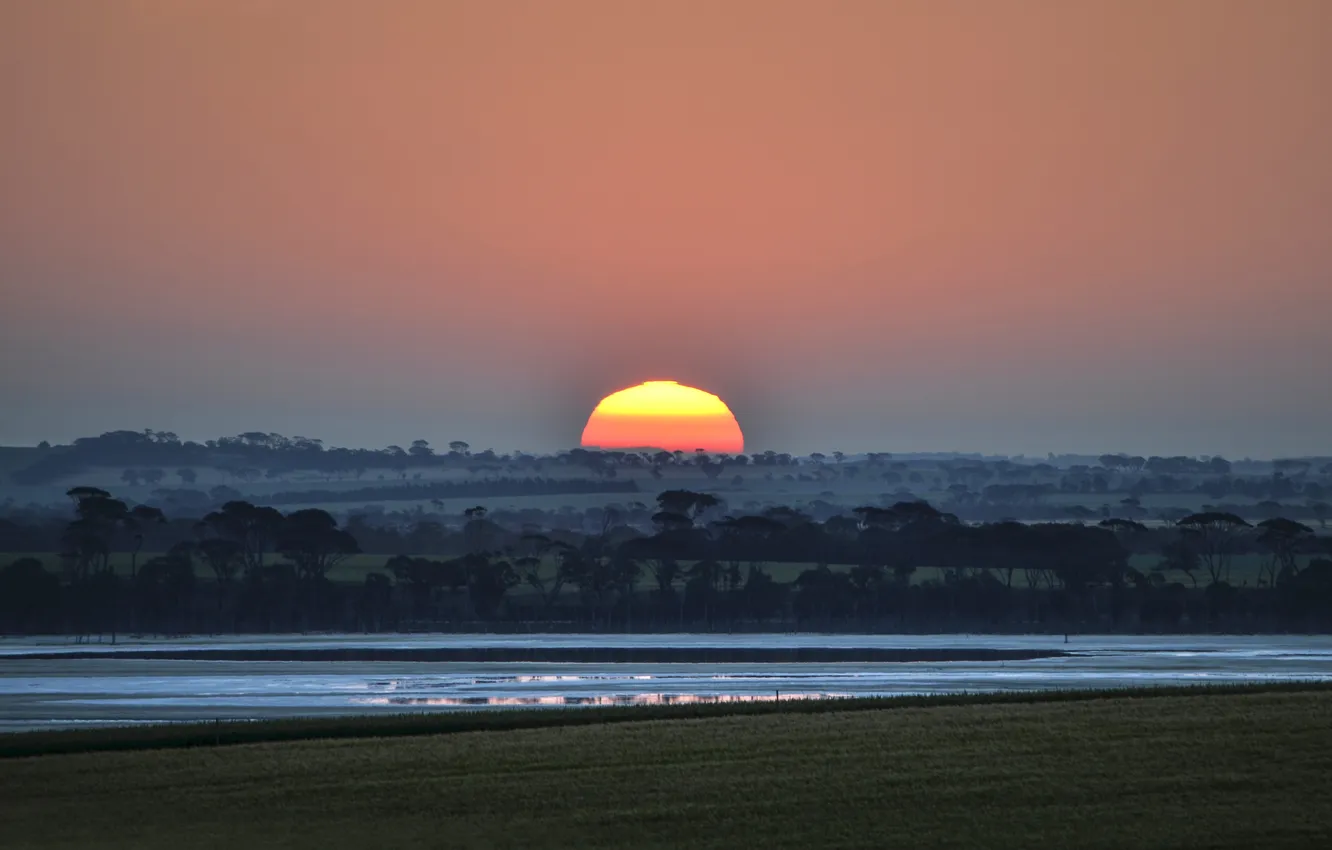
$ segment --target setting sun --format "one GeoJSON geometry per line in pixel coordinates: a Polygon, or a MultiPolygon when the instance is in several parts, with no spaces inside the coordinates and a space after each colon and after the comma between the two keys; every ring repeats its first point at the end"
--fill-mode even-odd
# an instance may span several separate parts
{"type": "Polygon", "coordinates": [[[650,381],[608,395],[594,409],[583,432],[581,441],[583,446],[604,448],[658,448],[666,450],[729,452],[743,452],[743,435],[735,417],[727,405],[716,395],[672,381],[650,381]]]}

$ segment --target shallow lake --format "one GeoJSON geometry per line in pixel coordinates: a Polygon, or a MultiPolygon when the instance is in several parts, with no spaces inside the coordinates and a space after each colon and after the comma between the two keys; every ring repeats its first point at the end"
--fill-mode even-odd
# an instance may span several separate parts
{"type": "Polygon", "coordinates": [[[505,706],[568,706],[826,698],[833,697],[1298,680],[1332,680],[1332,637],[1198,636],[1141,637],[1075,636],[1066,645],[1062,636],[898,635],[670,635],[344,635],[127,641],[85,645],[62,639],[0,640],[0,730],[176,721],[415,711],[443,711],[505,706]],[[669,650],[763,651],[816,650],[983,653],[1003,651],[1053,655],[1019,660],[689,663],[528,662],[391,660],[441,650],[529,649],[565,649],[572,655],[630,649],[669,654],[669,650]],[[371,651],[389,661],[253,660],[329,650],[371,651]],[[246,652],[249,660],[217,660],[189,657],[196,651],[246,652]]]}

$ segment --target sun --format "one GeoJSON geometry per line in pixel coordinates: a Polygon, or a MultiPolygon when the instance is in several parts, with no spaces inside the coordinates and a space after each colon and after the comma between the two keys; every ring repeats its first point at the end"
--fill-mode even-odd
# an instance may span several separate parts
{"type": "Polygon", "coordinates": [[[650,381],[607,395],[593,410],[582,434],[581,445],[606,449],[655,448],[672,451],[742,452],[744,444],[743,434],[735,417],[727,405],[716,395],[672,381],[650,381]]]}

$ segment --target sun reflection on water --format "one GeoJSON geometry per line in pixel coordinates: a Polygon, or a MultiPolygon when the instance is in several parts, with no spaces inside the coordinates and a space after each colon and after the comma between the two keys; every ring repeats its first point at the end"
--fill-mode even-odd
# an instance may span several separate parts
{"type": "Polygon", "coordinates": [[[816,692],[810,693],[774,693],[768,694],[685,694],[651,693],[579,696],[575,695],[510,696],[425,696],[419,697],[401,696],[358,698],[352,700],[354,704],[372,706],[427,706],[436,707],[523,706],[599,706],[711,704],[833,699],[850,697],[849,693],[816,692]]]}

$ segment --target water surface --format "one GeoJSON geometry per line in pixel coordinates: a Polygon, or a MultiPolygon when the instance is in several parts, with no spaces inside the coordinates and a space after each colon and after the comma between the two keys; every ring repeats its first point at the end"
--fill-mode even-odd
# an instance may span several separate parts
{"type": "Polygon", "coordinates": [[[512,635],[312,636],[140,641],[87,645],[61,640],[0,640],[0,730],[107,724],[416,711],[444,711],[506,706],[560,706],[710,702],[971,692],[1332,679],[1332,637],[1078,636],[1065,645],[1062,636],[872,636],[783,634],[779,635],[512,635]],[[996,661],[799,663],[604,663],[214,660],[115,657],[120,650],[178,653],[191,649],[235,649],[279,655],[299,649],[371,648],[376,650],[536,646],[599,650],[622,648],[834,648],[896,650],[1010,650],[1065,652],[1065,656],[996,661]],[[51,657],[92,649],[97,657],[51,657]]]}

